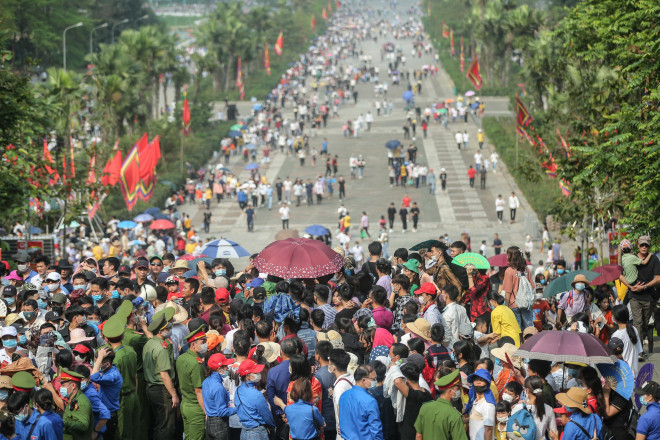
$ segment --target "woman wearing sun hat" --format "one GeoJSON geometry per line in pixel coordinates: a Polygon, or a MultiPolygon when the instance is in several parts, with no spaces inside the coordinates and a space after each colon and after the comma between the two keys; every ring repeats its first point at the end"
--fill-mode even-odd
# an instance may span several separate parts
{"type": "Polygon", "coordinates": [[[571,412],[570,420],[565,426],[563,436],[564,439],[577,440],[591,440],[594,438],[600,438],[602,427],[602,420],[596,415],[592,414],[587,401],[587,392],[581,388],[577,387],[572,387],[565,393],[561,393],[557,394],[556,398],[558,402],[571,412]]]}

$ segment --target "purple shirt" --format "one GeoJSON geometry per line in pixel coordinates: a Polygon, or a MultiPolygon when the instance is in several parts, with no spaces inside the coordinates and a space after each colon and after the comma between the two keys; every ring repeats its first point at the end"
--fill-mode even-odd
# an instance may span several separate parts
{"type": "Polygon", "coordinates": [[[372,310],[372,314],[375,322],[377,326],[385,329],[390,330],[392,326],[393,322],[393,313],[388,309],[382,306],[381,307],[377,307],[372,310]]]}
{"type": "Polygon", "coordinates": [[[564,310],[567,317],[571,317],[578,313],[584,312],[587,308],[587,292],[585,291],[580,292],[575,290],[570,290],[564,294],[561,298],[558,303],[558,308],[564,310]]]}
{"type": "Polygon", "coordinates": [[[380,277],[376,283],[376,285],[383,287],[387,292],[388,296],[391,294],[392,290],[391,282],[391,278],[389,275],[385,275],[381,277],[380,277]]]}

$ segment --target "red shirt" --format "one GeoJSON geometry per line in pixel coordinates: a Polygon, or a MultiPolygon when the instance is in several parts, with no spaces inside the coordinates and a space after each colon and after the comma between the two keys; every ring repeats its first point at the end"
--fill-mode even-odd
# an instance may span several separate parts
{"type": "Polygon", "coordinates": [[[472,168],[469,168],[467,172],[470,179],[473,179],[475,177],[476,173],[476,169],[472,168]]]}
{"type": "Polygon", "coordinates": [[[168,293],[168,295],[167,300],[169,301],[173,298],[183,298],[183,295],[179,292],[175,292],[173,293],[168,293]]]}
{"type": "Polygon", "coordinates": [[[539,332],[543,330],[542,326],[543,326],[544,315],[546,311],[550,309],[549,304],[544,300],[538,301],[540,302],[535,302],[532,306],[532,310],[534,318],[534,325],[539,332]]]}
{"type": "Polygon", "coordinates": [[[402,200],[403,203],[406,208],[410,207],[411,199],[410,197],[404,197],[402,200]]]}

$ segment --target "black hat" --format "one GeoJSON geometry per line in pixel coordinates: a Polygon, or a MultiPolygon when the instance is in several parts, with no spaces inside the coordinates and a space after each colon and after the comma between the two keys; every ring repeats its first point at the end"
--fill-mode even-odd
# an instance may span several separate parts
{"type": "Polygon", "coordinates": [[[133,267],[133,269],[144,268],[149,268],[149,263],[146,259],[142,258],[139,258],[133,267]]]}
{"type": "Polygon", "coordinates": [[[653,381],[648,381],[643,384],[642,387],[635,388],[635,394],[640,395],[650,394],[656,400],[660,400],[660,385],[653,381]]]}
{"type": "Polygon", "coordinates": [[[624,344],[622,340],[616,337],[614,337],[609,340],[607,346],[612,352],[621,351],[624,349],[624,344]]]}
{"type": "Polygon", "coordinates": [[[5,296],[16,296],[17,294],[17,290],[15,286],[13,285],[6,285],[8,286],[4,286],[4,288],[2,291],[2,295],[5,296]]]}
{"type": "Polygon", "coordinates": [[[266,297],[266,291],[264,287],[255,287],[253,290],[253,298],[260,301],[265,299],[266,297]]]}
{"type": "Polygon", "coordinates": [[[120,265],[119,268],[118,273],[121,274],[129,274],[131,273],[131,269],[129,266],[125,265],[120,265]]]}
{"type": "Polygon", "coordinates": [[[86,280],[89,282],[93,280],[93,279],[97,277],[97,275],[95,272],[91,271],[84,271],[84,275],[86,280]]]}
{"type": "Polygon", "coordinates": [[[69,262],[67,259],[60,259],[57,263],[56,265],[58,270],[69,269],[69,270],[73,268],[73,267],[69,262]]]}
{"type": "Polygon", "coordinates": [[[55,321],[62,320],[62,319],[61,315],[57,312],[53,311],[49,311],[51,312],[46,313],[45,318],[46,321],[55,321]]]}

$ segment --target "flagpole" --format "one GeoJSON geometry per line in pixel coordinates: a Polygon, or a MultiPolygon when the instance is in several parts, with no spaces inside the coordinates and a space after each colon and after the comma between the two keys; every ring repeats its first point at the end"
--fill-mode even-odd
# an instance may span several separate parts
{"type": "Polygon", "coordinates": [[[184,164],[183,160],[184,156],[184,131],[182,128],[180,136],[181,141],[180,148],[180,171],[182,176],[183,176],[183,172],[184,164]]]}
{"type": "MultiPolygon", "coordinates": [[[[517,169],[518,167],[518,161],[519,141],[520,134],[517,131],[516,136],[515,156],[515,165],[517,169]]],[[[516,124],[518,127],[519,121],[517,111],[518,111],[516,107],[516,124]]],[[[518,95],[516,92],[516,103],[518,100],[518,95]]]]}

